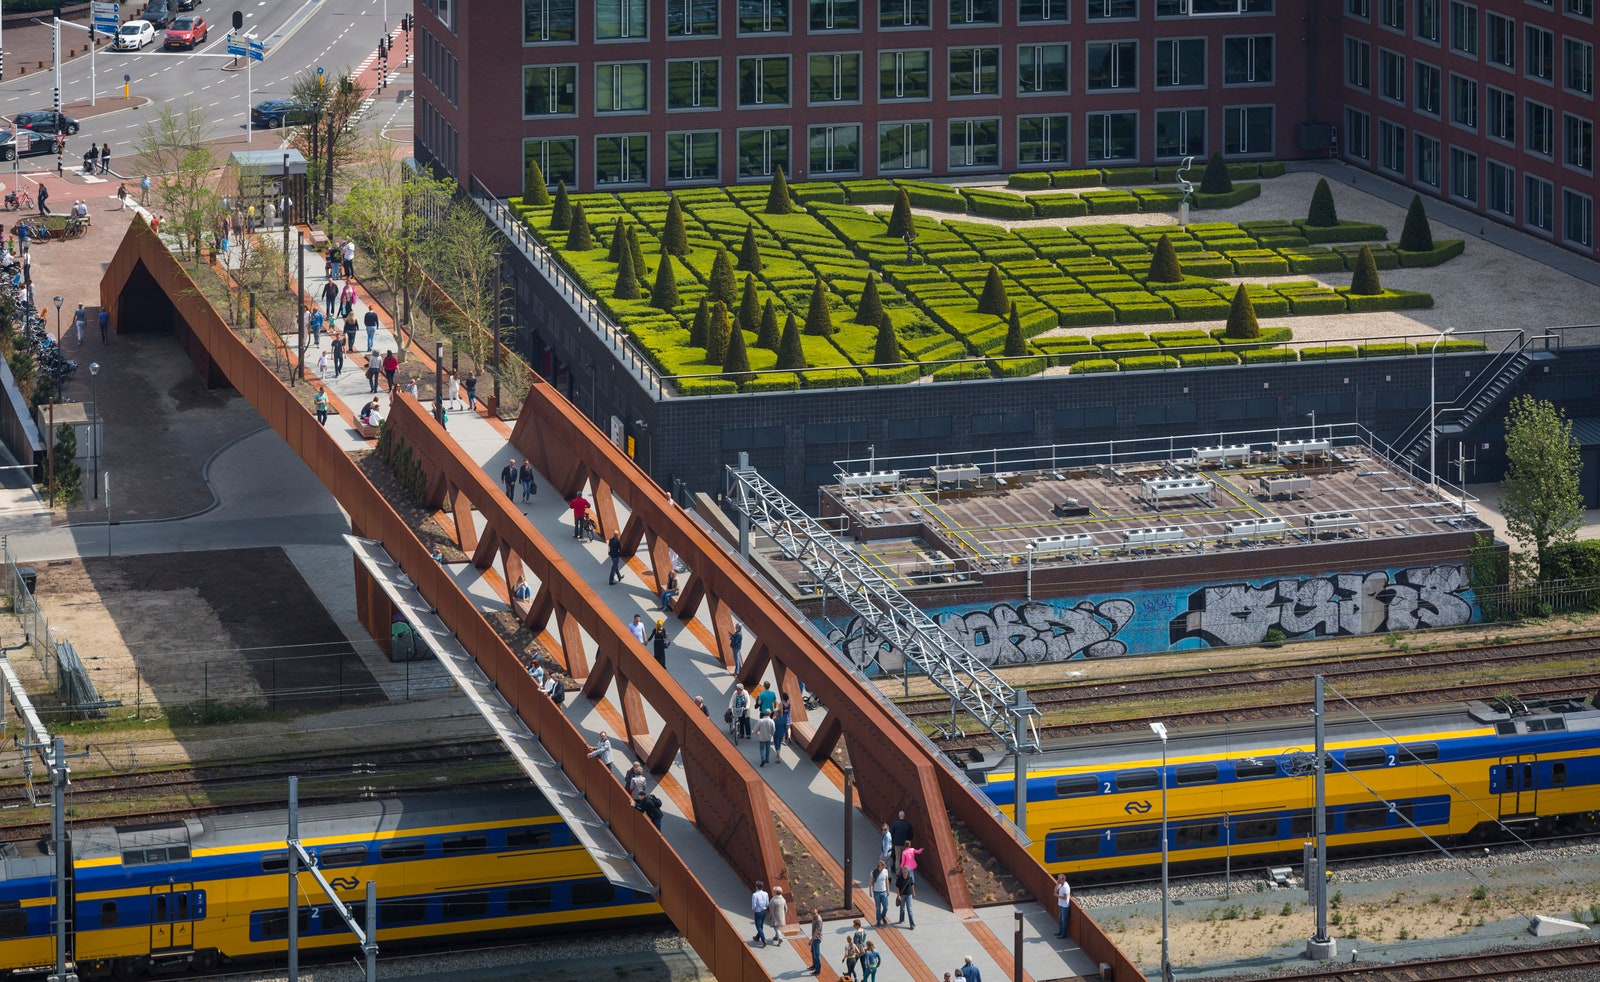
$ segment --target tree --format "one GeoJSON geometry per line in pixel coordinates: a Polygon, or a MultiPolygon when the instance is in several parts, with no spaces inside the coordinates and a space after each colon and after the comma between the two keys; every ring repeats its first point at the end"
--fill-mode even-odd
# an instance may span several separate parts
{"type": "Polygon", "coordinates": [[[762,261],[757,240],[753,228],[753,224],[747,224],[738,262],[737,269],[749,273],[761,272],[762,267],[762,261]]]}
{"type": "Polygon", "coordinates": [[[663,255],[683,256],[688,254],[687,234],[681,204],[674,195],[670,198],[664,227],[661,240],[661,248],[663,255]]]}
{"type": "Polygon", "coordinates": [[[755,334],[759,329],[761,310],[759,297],[753,276],[747,273],[744,281],[737,320],[737,326],[741,329],[755,334]]]}
{"type": "Polygon", "coordinates": [[[1201,193],[1212,194],[1224,194],[1233,191],[1233,184],[1221,151],[1213,151],[1208,160],[1198,189],[1201,193]]]}
{"type": "Polygon", "coordinates": [[[1326,178],[1320,178],[1315,187],[1308,212],[1307,225],[1314,227],[1333,227],[1339,224],[1336,208],[1330,186],[1326,178]]]}
{"type": "Polygon", "coordinates": [[[1572,428],[1563,411],[1549,402],[1524,394],[1514,399],[1507,414],[1505,440],[1507,467],[1503,481],[1501,509],[1510,535],[1534,550],[1534,561],[1541,563],[1545,549],[1552,544],[1571,541],[1582,520],[1583,498],[1579,483],[1582,453],[1572,438],[1572,428]]]}
{"type": "Polygon", "coordinates": [[[571,216],[571,223],[569,228],[565,246],[568,251],[586,251],[594,248],[590,226],[588,222],[583,204],[580,202],[572,207],[571,216]]]}
{"type": "Polygon", "coordinates": [[[808,367],[796,318],[792,311],[788,313],[777,351],[776,368],[786,370],[800,370],[808,367]]]}
{"type": "Polygon", "coordinates": [[[776,169],[772,178],[765,210],[769,214],[788,214],[794,211],[783,168],[780,164],[776,169]]]}
{"type": "Polygon", "coordinates": [[[1159,283],[1181,283],[1183,278],[1182,267],[1170,237],[1162,233],[1157,243],[1149,269],[1148,281],[1159,283]]]}
{"type": "Polygon", "coordinates": [[[1252,302],[1244,285],[1240,284],[1237,288],[1231,304],[1224,335],[1231,339],[1252,339],[1260,336],[1259,326],[1252,302]]]}
{"type": "Polygon", "coordinates": [[[857,324],[876,325],[882,320],[884,314],[875,274],[869,271],[854,320],[857,324]]]}
{"type": "Polygon", "coordinates": [[[780,338],[780,334],[773,301],[769,298],[764,305],[761,317],[760,327],[757,333],[756,346],[770,350],[777,350],[780,338]]]}
{"type": "Polygon", "coordinates": [[[628,250],[628,244],[626,224],[621,218],[614,223],[612,234],[608,248],[607,261],[614,263],[620,263],[622,254],[628,250]]]}
{"type": "Polygon", "coordinates": [[[1378,295],[1383,293],[1374,256],[1369,246],[1364,244],[1360,248],[1353,274],[1350,293],[1360,295],[1378,295]]]}
{"type": "Polygon", "coordinates": [[[904,188],[899,188],[888,225],[887,234],[892,237],[899,238],[905,238],[908,232],[915,238],[914,220],[908,193],[904,188]]]}
{"type": "Polygon", "coordinates": [[[463,323],[446,322],[445,328],[466,350],[476,365],[488,363],[492,341],[503,340],[513,328],[500,322],[500,312],[510,289],[501,281],[500,270],[502,240],[499,233],[472,201],[456,192],[454,182],[444,181],[437,185],[451,196],[429,206],[440,208],[435,214],[419,220],[420,236],[418,261],[428,270],[445,294],[461,309],[463,323]]]}
{"type": "Polygon", "coordinates": [[[814,336],[828,337],[835,333],[823,280],[819,276],[815,279],[806,317],[805,333],[814,336]]]}
{"type": "Polygon", "coordinates": [[[628,248],[632,255],[636,271],[639,276],[648,275],[649,271],[638,235],[637,228],[630,223],[627,227],[626,237],[628,248]]]}
{"type": "Polygon", "coordinates": [[[1018,309],[1016,304],[1012,303],[1009,310],[1008,327],[1003,354],[1007,357],[1018,357],[1028,354],[1026,338],[1023,332],[1018,309]]]}
{"type": "Polygon", "coordinates": [[[744,335],[744,331],[735,325],[731,331],[722,365],[724,376],[736,382],[743,382],[752,377],[744,335]]]}
{"type": "Polygon", "coordinates": [[[640,296],[640,291],[631,250],[623,247],[615,281],[614,296],[619,300],[637,300],[640,296]]]}
{"type": "Polygon", "coordinates": [[[530,155],[525,173],[525,184],[523,197],[526,204],[534,206],[546,206],[551,204],[551,198],[546,180],[540,167],[536,156],[530,155]]]}
{"type": "Polygon", "coordinates": [[[885,313],[881,316],[876,337],[873,360],[875,364],[882,366],[896,366],[902,364],[902,360],[895,331],[889,316],[885,313]]]}
{"type": "Polygon", "coordinates": [[[710,328],[710,304],[707,297],[702,296],[690,329],[690,336],[689,343],[691,347],[706,347],[710,328]]]}
{"type": "Polygon", "coordinates": [[[47,484],[53,479],[54,495],[64,505],[69,507],[81,500],[81,469],[77,462],[77,442],[75,432],[71,424],[61,423],[56,427],[53,458],[47,458],[47,484]],[[54,470],[52,474],[49,466],[52,461],[54,470]]]}
{"type": "Polygon", "coordinates": [[[671,257],[663,255],[651,293],[650,302],[651,306],[667,311],[673,310],[680,303],[671,257]]]}
{"type": "Polygon", "coordinates": [[[978,303],[978,312],[1000,316],[1005,316],[1009,309],[1010,304],[1005,286],[997,267],[990,264],[984,287],[978,303]]]}
{"type": "Polygon", "coordinates": [[[134,146],[156,178],[154,190],[165,229],[173,236],[180,254],[199,259],[204,242],[221,212],[221,197],[216,190],[213,175],[215,163],[206,143],[213,135],[208,115],[195,103],[180,110],[163,103],[152,119],[142,123],[134,146]]]}
{"type": "Polygon", "coordinates": [[[1399,242],[1399,249],[1406,251],[1431,251],[1434,247],[1430,224],[1426,213],[1424,203],[1419,194],[1412,198],[1399,242]]]}
{"type": "Polygon", "coordinates": [[[738,289],[731,261],[726,250],[719,248],[714,260],[708,283],[708,290],[712,300],[731,305],[738,301],[738,289]]]}
{"type": "Polygon", "coordinates": [[[289,144],[303,152],[308,164],[307,184],[310,189],[322,188],[320,194],[313,190],[306,204],[312,217],[320,216],[324,208],[333,202],[336,177],[340,168],[355,161],[364,132],[352,123],[365,98],[365,92],[357,88],[350,70],[346,68],[335,78],[326,78],[323,85],[314,71],[309,69],[295,78],[291,85],[290,99],[309,110],[311,118],[308,124],[297,129],[289,144]]]}
{"type": "Polygon", "coordinates": [[[560,180],[558,184],[548,228],[553,231],[563,231],[569,229],[571,217],[571,205],[568,191],[564,180],[560,180]]]}
{"type": "Polygon", "coordinates": [[[706,362],[720,366],[726,356],[730,335],[735,328],[730,323],[727,306],[719,300],[712,308],[706,338],[706,362]]]}

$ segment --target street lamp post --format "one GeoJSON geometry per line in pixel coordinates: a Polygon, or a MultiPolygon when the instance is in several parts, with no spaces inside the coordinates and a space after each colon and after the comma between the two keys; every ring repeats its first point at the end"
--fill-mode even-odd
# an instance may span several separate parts
{"type": "Polygon", "coordinates": [[[93,497],[98,500],[99,494],[99,478],[98,453],[100,441],[99,418],[99,410],[97,394],[97,382],[98,372],[100,367],[97,362],[91,362],[90,369],[92,388],[93,408],[90,419],[90,434],[93,462],[94,483],[93,488],[93,497]]]}
{"type": "Polygon", "coordinates": [[[1435,461],[1437,428],[1436,363],[1437,346],[1449,335],[1455,331],[1453,326],[1444,329],[1430,348],[1430,394],[1428,451],[1429,455],[1428,470],[1428,479],[1430,487],[1435,483],[1435,461]]]}
{"type": "Polygon", "coordinates": [[[1033,576],[1035,549],[1035,543],[1030,541],[1026,546],[1026,561],[1027,567],[1026,590],[1026,600],[1031,603],[1033,596],[1033,576]]]}
{"type": "MultiPolygon", "coordinates": [[[[51,395],[49,406],[49,433],[47,438],[49,474],[49,503],[52,509],[54,505],[57,482],[57,473],[54,459],[55,451],[54,405],[60,393],[55,390],[59,383],[52,377],[51,395]]],[[[61,310],[65,297],[58,295],[53,298],[56,310],[56,353],[60,357],[61,345],[61,310]]]]}
{"type": "Polygon", "coordinates": [[[1162,931],[1161,936],[1161,982],[1171,982],[1172,976],[1169,953],[1169,857],[1167,791],[1168,786],[1167,769],[1167,753],[1168,733],[1164,722],[1152,722],[1148,725],[1161,741],[1162,751],[1161,789],[1162,793],[1161,850],[1162,883],[1161,890],[1162,931]]]}

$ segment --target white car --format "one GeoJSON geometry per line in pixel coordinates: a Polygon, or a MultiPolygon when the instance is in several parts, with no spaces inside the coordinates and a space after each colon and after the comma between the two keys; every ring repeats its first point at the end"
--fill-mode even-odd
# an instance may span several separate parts
{"type": "Polygon", "coordinates": [[[115,48],[123,50],[138,50],[153,42],[156,33],[154,27],[150,22],[143,20],[131,20],[120,26],[115,38],[115,48]]]}

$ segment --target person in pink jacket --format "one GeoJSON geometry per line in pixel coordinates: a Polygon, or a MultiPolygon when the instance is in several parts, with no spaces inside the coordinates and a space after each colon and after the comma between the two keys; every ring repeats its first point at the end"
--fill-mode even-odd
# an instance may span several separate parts
{"type": "Polygon", "coordinates": [[[913,877],[917,866],[916,856],[920,855],[923,849],[913,847],[912,843],[908,841],[901,854],[900,866],[908,875],[913,877]]]}

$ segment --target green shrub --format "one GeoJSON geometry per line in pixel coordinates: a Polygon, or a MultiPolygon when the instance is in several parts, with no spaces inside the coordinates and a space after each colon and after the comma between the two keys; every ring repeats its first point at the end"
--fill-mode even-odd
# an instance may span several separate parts
{"type": "Polygon", "coordinates": [[[807,368],[808,364],[796,319],[792,311],[788,313],[777,351],[776,368],[788,370],[798,370],[807,368]]]}
{"type": "Polygon", "coordinates": [[[770,185],[765,210],[766,214],[783,215],[792,213],[794,209],[789,193],[783,166],[779,165],[775,170],[770,185]]]}
{"type": "Polygon", "coordinates": [[[673,380],[680,393],[686,396],[696,396],[730,394],[738,392],[738,385],[732,381],[718,377],[679,377],[673,380]]]}
{"type": "Polygon", "coordinates": [[[1056,306],[1061,325],[1069,327],[1086,327],[1110,325],[1116,323],[1116,313],[1110,306],[1096,300],[1091,299],[1077,304],[1056,306]]]}
{"type": "Polygon", "coordinates": [[[1310,204],[1306,221],[1307,225],[1318,228],[1327,228],[1336,227],[1339,223],[1335,203],[1327,178],[1320,178],[1314,189],[1310,204]]]}
{"type": "Polygon", "coordinates": [[[678,306],[679,298],[672,258],[668,255],[663,255],[651,293],[650,305],[660,309],[670,311],[678,306]]]}
{"type": "Polygon", "coordinates": [[[1213,151],[1209,158],[1197,191],[1201,194],[1216,196],[1227,195],[1235,190],[1226,164],[1220,151],[1213,151]]]}
{"type": "Polygon", "coordinates": [[[1067,193],[1044,193],[1030,196],[1027,200],[1031,203],[1038,217],[1081,217],[1088,214],[1088,206],[1077,194],[1067,193]]]}
{"type": "Polygon", "coordinates": [[[1002,317],[1007,314],[1010,304],[1006,288],[997,267],[990,264],[982,293],[978,301],[978,312],[1002,317]]]}
{"type": "Polygon", "coordinates": [[[735,323],[740,329],[753,333],[759,332],[760,326],[761,308],[759,296],[753,275],[746,273],[737,316],[735,323]]]}
{"type": "Polygon", "coordinates": [[[570,197],[563,179],[558,184],[550,218],[549,229],[553,231],[565,231],[570,227],[571,209],[570,197]]]}
{"type": "Polygon", "coordinates": [[[905,238],[909,232],[914,239],[916,233],[909,195],[905,188],[899,188],[896,193],[893,209],[889,220],[887,234],[895,238],[905,238]]]}
{"type": "Polygon", "coordinates": [[[586,214],[584,206],[581,202],[572,206],[570,220],[570,225],[565,245],[566,251],[587,251],[593,249],[592,232],[586,214]]]}
{"type": "Polygon", "coordinates": [[[726,249],[718,247],[708,281],[708,294],[713,302],[721,302],[731,307],[738,302],[738,287],[732,263],[726,249]]]}
{"type": "Polygon", "coordinates": [[[727,354],[729,341],[732,334],[737,330],[737,326],[731,323],[726,305],[719,300],[712,307],[707,329],[705,363],[721,366],[727,354]]]}
{"type": "Polygon", "coordinates": [[[853,180],[843,182],[842,186],[851,204],[858,206],[874,204],[895,204],[899,189],[892,182],[885,180],[853,180]]]}
{"type": "Polygon", "coordinates": [[[1259,166],[1259,177],[1266,179],[1275,178],[1283,176],[1287,170],[1285,162],[1281,161],[1262,161],[1259,166]]]}
{"type": "Polygon", "coordinates": [[[1051,179],[1049,174],[1044,172],[1015,173],[1009,176],[1007,186],[1017,190],[1039,190],[1051,187],[1051,179]]]}
{"type": "Polygon", "coordinates": [[[1360,358],[1391,357],[1417,354],[1417,348],[1413,344],[1397,342],[1386,342],[1357,345],[1357,351],[1360,358]]]}
{"type": "Polygon", "coordinates": [[[819,275],[814,281],[813,289],[810,297],[806,319],[805,333],[812,336],[828,337],[833,335],[834,331],[826,291],[822,280],[819,275]]]}
{"type": "Polygon", "coordinates": [[[722,368],[724,376],[736,382],[744,382],[751,377],[748,355],[744,336],[745,332],[736,325],[731,330],[722,368]]]}
{"type": "Polygon", "coordinates": [[[1465,339],[1447,339],[1438,345],[1438,352],[1443,353],[1465,353],[1482,352],[1487,350],[1487,343],[1481,340],[1465,339]]]}
{"type": "Polygon", "coordinates": [[[641,296],[637,277],[635,273],[633,255],[624,243],[614,285],[613,296],[619,300],[637,300],[641,296]]]}
{"type": "Polygon", "coordinates": [[[700,300],[698,308],[691,325],[689,343],[691,347],[706,347],[710,326],[711,309],[708,297],[703,295],[700,300]]]}
{"type": "Polygon", "coordinates": [[[1344,296],[1348,310],[1353,313],[1364,312],[1415,309],[1428,309],[1434,305],[1434,299],[1430,293],[1384,289],[1380,294],[1367,296],[1352,294],[1347,289],[1335,290],[1344,296]]]}
{"type": "Polygon", "coordinates": [[[1159,343],[1146,339],[1132,341],[1098,341],[1098,346],[1102,351],[1111,352],[1144,351],[1152,351],[1159,350],[1159,343]]]}
{"type": "Polygon", "coordinates": [[[1180,353],[1176,355],[1181,365],[1187,368],[1208,367],[1222,365],[1238,365],[1240,360],[1239,355],[1232,352],[1198,352],[1196,353],[1180,353]]]}
{"type": "Polygon", "coordinates": [[[744,382],[740,390],[747,393],[778,391],[794,391],[799,389],[801,385],[799,377],[790,371],[789,373],[768,373],[757,375],[744,382]]]}
{"type": "Polygon", "coordinates": [[[1232,162],[1227,165],[1230,178],[1236,182],[1243,180],[1253,180],[1259,176],[1260,164],[1255,161],[1247,161],[1243,162],[1232,162]]]}
{"type": "Polygon", "coordinates": [[[539,207],[551,205],[551,197],[548,191],[548,186],[544,175],[535,156],[529,156],[525,172],[524,199],[527,204],[539,207]]]}
{"type": "Polygon", "coordinates": [[[800,373],[804,387],[814,388],[859,387],[865,383],[860,369],[853,368],[833,368],[831,369],[809,369],[800,373]]]}
{"type": "Polygon", "coordinates": [[[763,265],[759,247],[754,231],[753,223],[747,223],[736,269],[749,273],[757,273],[761,271],[763,265]]]}
{"type": "Polygon", "coordinates": [[[1291,272],[1299,273],[1338,272],[1346,269],[1341,255],[1329,251],[1315,252],[1285,249],[1280,252],[1287,259],[1291,272]]]}
{"type": "Polygon", "coordinates": [[[1179,361],[1175,357],[1163,355],[1147,355],[1145,356],[1129,356],[1116,359],[1123,371],[1167,370],[1179,367],[1179,361]]]}
{"type": "Polygon", "coordinates": [[[1003,354],[1009,357],[1020,357],[1027,354],[1027,344],[1017,306],[1013,301],[1010,306],[1007,331],[1003,354]]]}
{"type": "Polygon", "coordinates": [[[1293,336],[1292,329],[1287,327],[1274,327],[1260,328],[1258,337],[1251,339],[1230,338],[1225,327],[1216,329],[1211,332],[1212,337],[1226,347],[1238,350],[1242,348],[1278,345],[1289,342],[1293,336]]]}
{"type": "Polygon", "coordinates": [[[1301,293],[1290,293],[1284,294],[1289,303],[1291,312],[1297,316],[1333,314],[1346,312],[1345,298],[1330,290],[1320,290],[1301,293]]]}
{"type": "Polygon", "coordinates": [[[686,228],[681,205],[677,197],[673,196],[669,201],[665,222],[661,239],[661,250],[664,255],[685,256],[689,251],[686,228]]]}
{"type": "Polygon", "coordinates": [[[1101,172],[1096,169],[1081,169],[1077,170],[1054,171],[1050,173],[1051,183],[1053,187],[1060,189],[1068,189],[1100,186],[1102,178],[1101,172]]]}
{"type": "Polygon", "coordinates": [[[1241,183],[1228,192],[1215,193],[1196,191],[1191,200],[1194,206],[1199,209],[1215,209],[1232,207],[1260,196],[1260,183],[1241,183]]]}
{"type": "Polygon", "coordinates": [[[1052,364],[1061,365],[1069,365],[1085,359],[1101,357],[1102,352],[1098,348],[1087,344],[1047,347],[1043,342],[1036,346],[1046,352],[1052,364]]]}
{"type": "Polygon", "coordinates": [[[948,186],[918,182],[898,182],[900,187],[906,192],[911,205],[925,209],[959,213],[965,213],[967,209],[966,199],[955,189],[948,186]]]}
{"type": "Polygon", "coordinates": [[[1230,308],[1225,329],[1226,337],[1237,340],[1246,340],[1258,338],[1260,334],[1259,324],[1251,301],[1245,287],[1242,283],[1236,289],[1230,308]]]}
{"type": "Polygon", "coordinates": [[[1121,366],[1113,359],[1088,359],[1072,363],[1070,370],[1070,374],[1083,374],[1113,372],[1119,371],[1121,366]]]}
{"type": "Polygon", "coordinates": [[[1431,252],[1434,248],[1434,242],[1429,221],[1420,195],[1415,193],[1409,207],[1398,245],[1398,249],[1405,252],[1424,253],[1431,252]]]}
{"type": "Polygon", "coordinates": [[[1251,364],[1293,362],[1298,360],[1297,352],[1293,349],[1277,348],[1260,348],[1244,350],[1240,354],[1244,364],[1251,364]]]}
{"type": "Polygon", "coordinates": [[[1287,274],[1290,270],[1288,262],[1282,256],[1267,250],[1241,250],[1226,253],[1233,264],[1238,276],[1270,276],[1287,274]]]}
{"type": "Polygon", "coordinates": [[[1106,187],[1117,186],[1149,185],[1155,181],[1154,168],[1147,167],[1126,167],[1102,169],[1102,182],[1106,187]]]}
{"type": "Polygon", "coordinates": [[[776,351],[779,346],[781,336],[777,321],[776,312],[773,301],[769,297],[764,304],[756,342],[757,346],[766,349],[776,351]]]}
{"type": "Polygon", "coordinates": [[[793,199],[805,204],[829,203],[841,205],[845,203],[845,193],[843,187],[835,182],[808,182],[789,185],[790,194],[793,199]]]}
{"type": "Polygon", "coordinates": [[[1358,357],[1358,352],[1356,346],[1336,345],[1317,348],[1306,347],[1299,350],[1300,361],[1332,360],[1358,357]]]}
{"type": "Polygon", "coordinates": [[[887,314],[880,314],[879,322],[875,342],[873,360],[875,364],[887,366],[900,364],[902,360],[893,324],[887,314]]]}
{"type": "Polygon", "coordinates": [[[939,382],[987,379],[993,377],[989,368],[984,362],[965,362],[942,367],[934,371],[932,379],[939,382]]]}
{"type": "Polygon", "coordinates": [[[1381,294],[1383,290],[1371,249],[1364,244],[1360,250],[1353,272],[1352,282],[1349,288],[1351,294],[1368,296],[1381,294]]]}
{"type": "Polygon", "coordinates": [[[1141,210],[1138,199],[1126,191],[1086,191],[1080,195],[1088,207],[1090,213],[1096,215],[1137,213],[1141,210]]]}
{"type": "Polygon", "coordinates": [[[1148,279],[1153,282],[1164,283],[1180,283],[1183,278],[1183,271],[1169,235],[1163,234],[1158,241],[1149,266],[1148,279]]]}
{"type": "Polygon", "coordinates": [[[1382,241],[1388,238],[1386,227],[1377,224],[1351,221],[1345,221],[1330,227],[1319,227],[1297,223],[1308,241],[1313,244],[1328,244],[1342,242],[1382,241]]]}
{"type": "Polygon", "coordinates": [[[867,325],[877,325],[883,318],[884,312],[879,293],[876,274],[869,271],[856,313],[855,323],[867,325]]]}
{"type": "Polygon", "coordinates": [[[1037,374],[1045,370],[1048,365],[1048,360],[1044,358],[1034,357],[989,362],[996,376],[1003,378],[1023,377],[1037,374]]]}
{"type": "Polygon", "coordinates": [[[1035,209],[1028,199],[998,192],[969,189],[963,189],[962,194],[967,200],[973,213],[984,216],[1005,219],[1032,219],[1035,215],[1035,209]]]}
{"type": "Polygon", "coordinates": [[[1464,253],[1465,240],[1438,240],[1432,249],[1417,251],[1397,247],[1392,250],[1397,257],[1401,266],[1410,268],[1436,266],[1464,253]]]}

